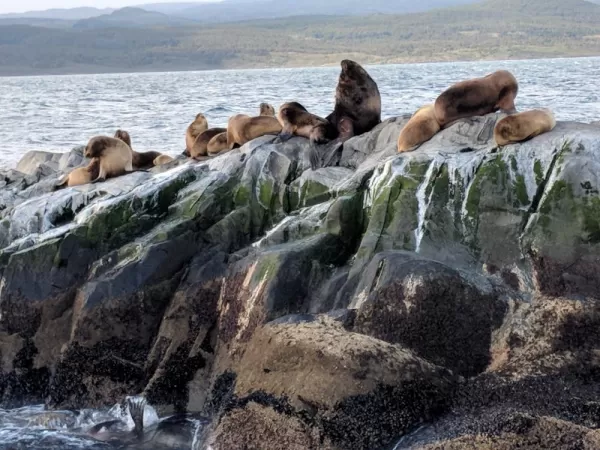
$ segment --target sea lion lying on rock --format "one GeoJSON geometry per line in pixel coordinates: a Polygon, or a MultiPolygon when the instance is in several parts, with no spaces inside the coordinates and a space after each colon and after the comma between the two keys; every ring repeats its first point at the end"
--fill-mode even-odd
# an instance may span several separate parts
{"type": "Polygon", "coordinates": [[[170,162],[174,161],[174,158],[168,155],[164,154],[161,154],[153,160],[153,164],[154,166],[158,166],[170,163],[170,162]]]}
{"type": "Polygon", "coordinates": [[[134,169],[147,169],[155,166],[154,161],[162,155],[160,152],[153,151],[143,152],[137,152],[133,150],[129,133],[126,131],[118,129],[115,133],[114,137],[119,139],[126,143],[130,148],[132,152],[132,164],[134,169]]]}
{"type": "Polygon", "coordinates": [[[55,190],[65,186],[65,185],[69,187],[87,184],[95,180],[99,177],[100,169],[100,158],[93,158],[88,165],[84,167],[80,167],[73,170],[68,174],[60,178],[55,187],[55,190]]]}
{"type": "Polygon", "coordinates": [[[188,127],[186,131],[186,148],[184,152],[185,156],[190,156],[192,147],[198,136],[208,129],[208,124],[207,120],[203,114],[199,113],[194,120],[188,127]]]}
{"type": "Polygon", "coordinates": [[[441,127],[437,121],[434,110],[434,105],[430,104],[419,108],[410,119],[401,131],[398,140],[398,152],[405,152],[411,150],[432,138],[436,134],[440,131],[441,127]]]}
{"type": "Polygon", "coordinates": [[[91,181],[94,182],[104,180],[108,178],[116,177],[133,171],[132,158],[132,152],[129,146],[121,140],[116,138],[105,136],[97,136],[89,140],[84,152],[84,156],[90,158],[97,158],[100,162],[99,173],[97,178],[91,181]]]}
{"type": "Polygon", "coordinates": [[[371,130],[381,122],[381,99],[377,84],[359,64],[350,60],[344,60],[340,63],[342,68],[336,90],[334,111],[326,118],[337,130],[343,141],[371,130]]]}
{"type": "Polygon", "coordinates": [[[190,153],[190,157],[197,160],[202,159],[208,155],[208,145],[212,138],[227,131],[227,129],[223,128],[210,128],[205,131],[198,136],[191,149],[190,153]]]}
{"type": "Polygon", "coordinates": [[[554,115],[550,109],[536,109],[508,116],[498,121],[494,129],[494,139],[499,146],[509,145],[507,144],[522,142],[530,139],[543,133],[551,131],[556,125],[556,121],[554,115]]]}
{"type": "Polygon", "coordinates": [[[219,154],[223,152],[228,149],[227,142],[227,133],[226,131],[216,135],[211,139],[207,145],[207,152],[209,156],[214,156],[219,154]]]}
{"type": "Polygon", "coordinates": [[[294,135],[309,138],[312,143],[323,143],[336,138],[337,132],[335,128],[329,121],[311,113],[302,105],[296,102],[288,102],[281,106],[278,113],[277,119],[282,127],[282,131],[280,135],[281,140],[286,141],[294,135]]]}
{"type": "Polygon", "coordinates": [[[479,78],[463,81],[453,85],[442,93],[436,100],[434,105],[436,118],[441,127],[445,128],[457,120],[475,116],[482,116],[500,110],[510,114],[516,112],[514,101],[518,92],[518,83],[515,77],[509,72],[505,70],[500,70],[479,78]]]}
{"type": "Polygon", "coordinates": [[[283,130],[276,117],[264,116],[251,117],[247,115],[239,114],[229,118],[227,129],[227,148],[230,150],[237,146],[241,146],[250,141],[261,136],[270,134],[277,135],[283,130]]]}

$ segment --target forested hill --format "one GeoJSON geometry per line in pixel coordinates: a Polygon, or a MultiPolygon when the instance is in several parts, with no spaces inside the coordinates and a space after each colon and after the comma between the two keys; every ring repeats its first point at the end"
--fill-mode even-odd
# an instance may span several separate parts
{"type": "Polygon", "coordinates": [[[364,63],[517,58],[600,55],[600,6],[581,0],[490,0],[483,3],[405,15],[333,16],[308,16],[207,25],[195,24],[175,26],[64,29],[15,25],[0,26],[0,74],[77,73],[225,68],[298,66],[336,64],[344,57],[350,57],[364,63]]]}

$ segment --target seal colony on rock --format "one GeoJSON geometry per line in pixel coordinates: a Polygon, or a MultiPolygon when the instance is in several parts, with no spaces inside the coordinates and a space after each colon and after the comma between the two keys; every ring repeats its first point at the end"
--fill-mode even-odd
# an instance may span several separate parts
{"type": "Polygon", "coordinates": [[[536,109],[508,116],[498,121],[494,129],[494,139],[499,146],[509,145],[507,144],[522,142],[544,133],[551,131],[556,125],[556,121],[554,115],[550,109],[536,109]]]}
{"type": "Polygon", "coordinates": [[[516,79],[509,71],[500,70],[480,78],[472,79],[456,83],[442,93],[435,101],[435,115],[441,128],[445,128],[457,120],[470,117],[485,115],[499,110],[509,114],[516,112],[514,101],[518,92],[518,83],[516,79]]]}
{"type": "Polygon", "coordinates": [[[248,142],[261,136],[270,134],[277,135],[283,130],[276,117],[264,116],[251,117],[243,114],[238,114],[229,119],[227,127],[227,148],[230,150],[237,146],[241,146],[248,142]]]}
{"type": "Polygon", "coordinates": [[[160,152],[153,151],[143,152],[138,152],[133,150],[131,142],[130,134],[126,131],[119,129],[115,133],[114,137],[119,139],[126,143],[131,150],[132,154],[132,164],[134,169],[148,169],[156,165],[154,162],[156,160],[162,155],[160,152]]]}
{"type": "Polygon", "coordinates": [[[286,140],[294,135],[308,138],[313,143],[324,143],[336,138],[337,134],[335,127],[329,121],[311,113],[302,105],[297,102],[288,102],[281,106],[278,113],[277,118],[282,128],[280,136],[281,140],[286,140]]]}
{"type": "Polygon", "coordinates": [[[119,176],[133,171],[132,158],[132,152],[129,146],[121,140],[113,137],[103,136],[97,136],[89,140],[84,152],[84,156],[90,158],[99,158],[99,173],[97,178],[91,181],[93,182],[119,176]]]}
{"type": "Polygon", "coordinates": [[[403,128],[400,133],[398,140],[398,152],[405,152],[414,149],[430,139],[439,132],[441,128],[436,118],[434,110],[434,104],[429,104],[418,109],[403,128]]]}
{"type": "Polygon", "coordinates": [[[364,68],[354,61],[344,59],[341,63],[341,71],[336,89],[334,110],[326,119],[337,129],[339,136],[343,141],[371,130],[381,122],[381,97],[377,85],[364,68]]]}
{"type": "Polygon", "coordinates": [[[183,153],[187,155],[185,156],[190,156],[192,147],[198,136],[208,129],[208,123],[206,117],[201,113],[196,115],[194,120],[188,127],[186,131],[186,149],[183,153]]]}

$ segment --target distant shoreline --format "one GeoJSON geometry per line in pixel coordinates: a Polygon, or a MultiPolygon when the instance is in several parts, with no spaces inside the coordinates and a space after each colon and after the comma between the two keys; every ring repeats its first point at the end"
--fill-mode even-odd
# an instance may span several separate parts
{"type": "MultiPolygon", "coordinates": [[[[16,78],[58,76],[97,75],[119,75],[153,73],[202,72],[235,71],[249,71],[272,70],[299,69],[338,68],[339,61],[316,65],[304,65],[266,66],[256,67],[241,65],[239,67],[207,68],[182,67],[178,68],[168,67],[139,68],[141,70],[90,67],[89,70],[77,69],[58,71],[43,71],[31,73],[23,73],[17,70],[13,73],[0,73],[0,78],[16,78]]],[[[542,61],[572,59],[587,59],[600,58],[600,54],[587,54],[583,55],[560,55],[547,57],[531,56],[517,56],[510,58],[504,58],[454,59],[450,60],[413,58],[405,61],[391,62],[364,61],[357,59],[362,64],[366,66],[393,65],[442,64],[484,62],[528,61],[537,60],[542,61]]]]}

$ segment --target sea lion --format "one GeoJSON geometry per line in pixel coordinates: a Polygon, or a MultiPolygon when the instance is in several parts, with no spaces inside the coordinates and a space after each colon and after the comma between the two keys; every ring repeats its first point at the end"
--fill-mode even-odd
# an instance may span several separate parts
{"type": "Polygon", "coordinates": [[[214,136],[209,142],[207,146],[207,152],[209,156],[214,156],[219,154],[223,152],[228,149],[227,142],[227,132],[225,131],[214,136]]]}
{"type": "Polygon", "coordinates": [[[129,146],[121,140],[113,137],[103,136],[96,136],[89,140],[84,152],[84,156],[90,158],[98,158],[100,162],[99,173],[97,178],[92,181],[93,182],[104,180],[111,177],[116,177],[124,174],[133,171],[132,158],[132,152],[129,146]]]}
{"type": "Polygon", "coordinates": [[[275,110],[273,106],[267,103],[261,103],[259,109],[259,115],[262,116],[275,116],[275,110]]]}
{"type": "Polygon", "coordinates": [[[88,165],[84,167],[80,167],[73,170],[68,174],[62,177],[57,183],[55,187],[55,190],[65,186],[71,187],[90,183],[99,177],[100,169],[100,158],[93,158],[88,165]]]}
{"type": "Polygon", "coordinates": [[[498,146],[503,146],[513,143],[522,142],[530,139],[543,133],[551,131],[556,125],[555,117],[552,111],[548,109],[536,109],[508,116],[498,121],[494,129],[494,138],[498,146]]]}
{"type": "Polygon", "coordinates": [[[128,406],[129,414],[134,424],[134,429],[130,429],[125,421],[118,419],[106,421],[95,425],[86,433],[98,440],[119,445],[119,448],[141,449],[145,450],[154,449],[176,449],[191,448],[198,427],[208,425],[209,420],[204,417],[191,414],[178,414],[161,420],[156,423],[148,425],[144,423],[144,412],[147,402],[142,398],[127,398],[126,402],[128,406]]]}
{"type": "Polygon", "coordinates": [[[170,163],[170,162],[174,161],[174,158],[168,155],[164,154],[161,154],[153,160],[153,164],[154,166],[158,166],[170,163]]]}
{"type": "Polygon", "coordinates": [[[302,136],[308,138],[313,143],[323,143],[336,138],[337,134],[337,130],[329,121],[311,113],[302,105],[297,102],[288,102],[281,106],[277,115],[277,119],[282,127],[282,131],[280,137],[283,141],[287,140],[293,135],[302,136]]]}
{"type": "Polygon", "coordinates": [[[210,128],[199,135],[193,145],[191,149],[190,156],[194,159],[202,159],[202,157],[206,157],[208,155],[208,151],[207,147],[212,138],[216,136],[227,131],[227,129],[223,128],[210,128]]]}
{"type": "Polygon", "coordinates": [[[282,131],[282,127],[275,117],[263,116],[252,117],[241,114],[230,117],[227,128],[227,148],[230,150],[237,146],[241,146],[250,141],[261,136],[269,134],[278,134],[282,131]]]}
{"type": "Polygon", "coordinates": [[[440,131],[441,128],[436,118],[433,104],[429,104],[418,109],[413,115],[401,131],[398,140],[398,152],[406,152],[427,141],[440,131]]]}
{"type": "Polygon", "coordinates": [[[186,149],[184,152],[185,156],[190,156],[190,153],[195,141],[199,135],[208,129],[208,124],[207,120],[202,113],[197,114],[195,119],[188,127],[186,131],[186,149]]]}
{"type": "Polygon", "coordinates": [[[135,169],[147,169],[155,166],[154,161],[163,154],[159,152],[154,151],[142,152],[138,152],[133,150],[131,143],[131,139],[129,133],[126,131],[118,129],[115,133],[114,137],[119,139],[126,143],[130,148],[132,152],[132,164],[135,169]]]}
{"type": "Polygon", "coordinates": [[[326,118],[337,130],[342,141],[369,131],[381,122],[381,97],[376,83],[364,69],[356,62],[344,59],[341,63],[341,72],[336,90],[334,111],[326,118]]]}
{"type": "Polygon", "coordinates": [[[488,114],[500,110],[510,114],[516,112],[514,101],[518,92],[518,83],[515,77],[509,72],[505,70],[499,70],[483,77],[464,81],[455,84],[443,92],[435,101],[435,114],[440,127],[445,128],[457,120],[464,118],[488,114]]]}

